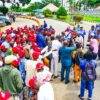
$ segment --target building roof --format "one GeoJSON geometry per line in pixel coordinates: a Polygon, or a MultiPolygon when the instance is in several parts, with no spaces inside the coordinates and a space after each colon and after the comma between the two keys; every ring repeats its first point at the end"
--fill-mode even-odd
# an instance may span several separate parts
{"type": "Polygon", "coordinates": [[[42,9],[44,10],[48,9],[51,10],[52,12],[56,12],[58,10],[58,6],[57,8],[54,4],[51,3],[49,4],[42,9]]]}
{"type": "Polygon", "coordinates": [[[99,5],[96,9],[95,7],[95,10],[100,10],[100,6],[99,5]]]}

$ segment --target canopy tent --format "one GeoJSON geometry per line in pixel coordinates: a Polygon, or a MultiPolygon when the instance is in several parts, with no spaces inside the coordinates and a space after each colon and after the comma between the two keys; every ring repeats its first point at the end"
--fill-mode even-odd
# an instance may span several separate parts
{"type": "Polygon", "coordinates": [[[49,4],[42,9],[44,10],[49,9],[50,11],[55,12],[58,10],[58,6],[57,8],[54,4],[51,3],[49,4]]]}

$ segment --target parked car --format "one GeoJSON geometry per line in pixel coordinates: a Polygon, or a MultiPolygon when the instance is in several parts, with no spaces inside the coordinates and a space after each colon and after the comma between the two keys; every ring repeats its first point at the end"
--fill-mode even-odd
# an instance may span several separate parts
{"type": "Polygon", "coordinates": [[[3,20],[0,20],[0,27],[6,26],[6,25],[3,20]]]}
{"type": "Polygon", "coordinates": [[[0,17],[0,26],[2,26],[11,25],[11,24],[10,20],[5,17],[1,16],[0,17]]]}

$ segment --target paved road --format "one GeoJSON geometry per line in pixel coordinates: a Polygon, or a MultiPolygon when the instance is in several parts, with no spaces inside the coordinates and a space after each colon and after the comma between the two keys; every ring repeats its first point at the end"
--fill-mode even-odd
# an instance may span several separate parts
{"type": "Polygon", "coordinates": [[[18,27],[24,27],[25,25],[30,26],[34,25],[32,24],[38,25],[36,22],[28,19],[17,18],[15,23],[14,23],[11,25],[7,26],[1,29],[4,30],[11,27],[15,28],[18,27]]]}
{"type": "MultiPolygon", "coordinates": [[[[77,96],[78,96],[79,92],[80,83],[76,84],[75,84],[72,82],[73,78],[73,74],[71,71],[70,80],[71,80],[70,84],[66,85],[64,83],[60,82],[60,79],[57,79],[52,82],[55,94],[55,100],[79,100],[77,96]]],[[[64,22],[52,20],[50,19],[45,19],[49,25],[51,25],[55,28],[56,32],[56,34],[58,34],[62,32],[62,31],[66,29],[66,27],[70,26],[70,25],[64,22]]],[[[99,72],[100,68],[100,61],[98,61],[98,65],[97,70],[98,76],[99,76],[97,81],[95,83],[94,95],[93,100],[100,100],[100,92],[99,94],[100,88],[100,70],[99,72]]],[[[17,19],[16,23],[15,23],[11,25],[15,27],[17,26],[30,25],[28,26],[35,24],[36,26],[36,23],[32,21],[24,19],[25,20],[21,19],[17,19]]],[[[91,25],[91,23],[85,22],[84,21],[82,25],[85,29],[89,30],[91,25]]],[[[60,70],[60,65],[59,68],[60,70]]],[[[42,19],[41,21],[43,21],[42,19]]],[[[10,25],[9,27],[11,27],[10,25]]]]}

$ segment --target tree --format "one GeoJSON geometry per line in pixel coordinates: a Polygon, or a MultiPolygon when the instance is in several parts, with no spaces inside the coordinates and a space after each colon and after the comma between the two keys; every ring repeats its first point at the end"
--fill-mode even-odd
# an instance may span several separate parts
{"type": "Polygon", "coordinates": [[[20,12],[21,10],[20,6],[17,4],[12,4],[11,8],[10,9],[15,12],[20,12]]]}
{"type": "Polygon", "coordinates": [[[66,9],[63,6],[60,7],[56,13],[57,16],[57,18],[62,18],[63,19],[63,18],[66,18],[67,15],[67,12],[66,9]],[[62,17],[64,17],[62,18],[62,17]]]}
{"type": "Polygon", "coordinates": [[[22,3],[23,7],[25,4],[29,4],[31,0],[18,0],[22,3]]]}
{"type": "Polygon", "coordinates": [[[0,7],[0,12],[4,14],[5,16],[8,12],[8,8],[4,6],[0,7]]]}
{"type": "Polygon", "coordinates": [[[81,3],[86,5],[88,7],[93,7],[99,4],[100,4],[100,0],[82,0],[81,3]]]}
{"type": "Polygon", "coordinates": [[[42,5],[45,6],[49,4],[49,3],[53,3],[55,6],[59,7],[60,5],[60,0],[42,0],[42,5]]]}
{"type": "Polygon", "coordinates": [[[27,8],[23,8],[22,11],[27,12],[33,12],[33,10],[40,9],[44,8],[43,7],[41,3],[37,2],[30,4],[27,8]]]}

